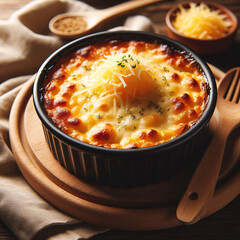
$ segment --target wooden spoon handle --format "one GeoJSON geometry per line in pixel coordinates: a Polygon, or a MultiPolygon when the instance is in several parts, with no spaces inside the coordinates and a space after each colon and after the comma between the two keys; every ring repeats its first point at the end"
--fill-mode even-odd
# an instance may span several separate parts
{"type": "Polygon", "coordinates": [[[108,20],[117,16],[121,16],[122,14],[126,14],[136,10],[145,6],[146,6],[159,2],[163,2],[168,0],[140,0],[138,1],[131,1],[122,3],[108,8],[104,10],[102,10],[102,15],[104,19],[108,19],[108,20]]]}
{"type": "Polygon", "coordinates": [[[215,134],[203,158],[200,162],[196,169],[190,182],[177,208],[176,213],[178,219],[183,222],[189,223],[193,222],[199,215],[213,195],[214,191],[218,178],[222,160],[226,143],[229,133],[229,129],[225,129],[225,131],[218,126],[222,126],[222,124],[218,124],[215,134]]]}

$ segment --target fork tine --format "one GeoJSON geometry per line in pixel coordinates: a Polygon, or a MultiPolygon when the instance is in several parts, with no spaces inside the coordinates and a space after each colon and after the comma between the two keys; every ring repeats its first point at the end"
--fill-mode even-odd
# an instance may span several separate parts
{"type": "MultiPolygon", "coordinates": [[[[236,82],[237,85],[236,86],[235,93],[234,93],[232,101],[236,103],[240,102],[239,101],[240,95],[240,72],[238,69],[237,73],[238,71],[238,80],[236,82]]],[[[235,77],[237,74],[236,72],[236,74],[235,77]]]]}
{"type": "Polygon", "coordinates": [[[236,88],[238,88],[239,74],[239,70],[233,71],[234,75],[233,76],[232,81],[229,82],[229,86],[225,94],[224,98],[229,101],[235,101],[238,99],[238,95],[239,89],[236,88]],[[234,97],[234,100],[233,99],[234,97]]]}

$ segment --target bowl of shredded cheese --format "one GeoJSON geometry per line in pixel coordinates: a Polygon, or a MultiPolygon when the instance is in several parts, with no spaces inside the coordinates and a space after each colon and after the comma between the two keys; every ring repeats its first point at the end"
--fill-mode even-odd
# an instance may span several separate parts
{"type": "Polygon", "coordinates": [[[184,44],[193,49],[197,53],[202,55],[206,55],[215,54],[223,51],[230,47],[234,40],[236,36],[238,25],[238,21],[235,15],[228,9],[223,6],[216,3],[210,2],[186,2],[179,5],[175,6],[170,9],[166,16],[167,33],[169,37],[174,39],[184,44]]]}

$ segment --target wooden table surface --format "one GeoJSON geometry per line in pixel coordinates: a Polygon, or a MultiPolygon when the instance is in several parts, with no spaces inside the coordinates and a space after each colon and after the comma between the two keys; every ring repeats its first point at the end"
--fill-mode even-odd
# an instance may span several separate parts
{"type": "MultiPolygon", "coordinates": [[[[239,196],[227,206],[218,212],[209,217],[204,219],[193,225],[185,226],[169,229],[147,232],[133,232],[114,230],[108,232],[94,237],[95,240],[122,239],[135,239],[142,240],[140,239],[185,240],[201,240],[205,239],[218,240],[240,240],[240,196],[239,196]]],[[[222,54],[203,58],[207,61],[224,71],[236,66],[240,66],[240,31],[239,29],[236,41],[230,49],[222,54]]],[[[182,2],[179,0],[178,1],[170,2],[159,5],[153,7],[149,7],[141,11],[141,13],[151,18],[155,22],[156,22],[160,32],[164,35],[166,34],[165,29],[164,19],[167,11],[172,4],[176,4],[176,2],[182,2]]],[[[12,13],[32,0],[0,0],[0,19],[8,19],[12,13]]],[[[237,16],[240,22],[240,0],[220,0],[214,2],[217,2],[224,5],[233,11],[237,16]]],[[[86,2],[98,8],[102,8],[110,6],[112,2],[117,3],[121,2],[121,0],[112,1],[108,0],[96,1],[98,0],[86,0],[86,2]]],[[[8,240],[12,240],[16,239],[3,223],[0,220],[0,239],[8,240]]]]}

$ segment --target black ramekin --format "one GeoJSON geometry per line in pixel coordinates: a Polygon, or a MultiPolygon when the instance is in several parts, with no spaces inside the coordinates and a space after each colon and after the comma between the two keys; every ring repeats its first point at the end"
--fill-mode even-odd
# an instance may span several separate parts
{"type": "Polygon", "coordinates": [[[191,50],[182,44],[163,36],[156,34],[142,32],[124,31],[118,32],[105,32],[89,35],[73,41],[62,47],[51,55],[42,65],[37,73],[33,88],[33,98],[36,111],[42,123],[47,143],[57,161],[66,169],[80,179],[90,183],[116,187],[135,187],[155,183],[184,171],[199,160],[206,138],[207,129],[209,121],[213,114],[216,103],[217,91],[214,76],[209,68],[203,60],[191,50]],[[199,68],[203,73],[209,88],[208,102],[206,108],[198,122],[182,135],[168,142],[155,146],[138,149],[112,149],[91,145],[80,141],[69,136],[58,128],[49,118],[43,106],[41,89],[47,74],[50,70],[60,59],[81,48],[99,42],[109,40],[138,40],[154,42],[161,44],[165,44],[174,49],[184,53],[188,57],[196,61],[199,68]]]}

